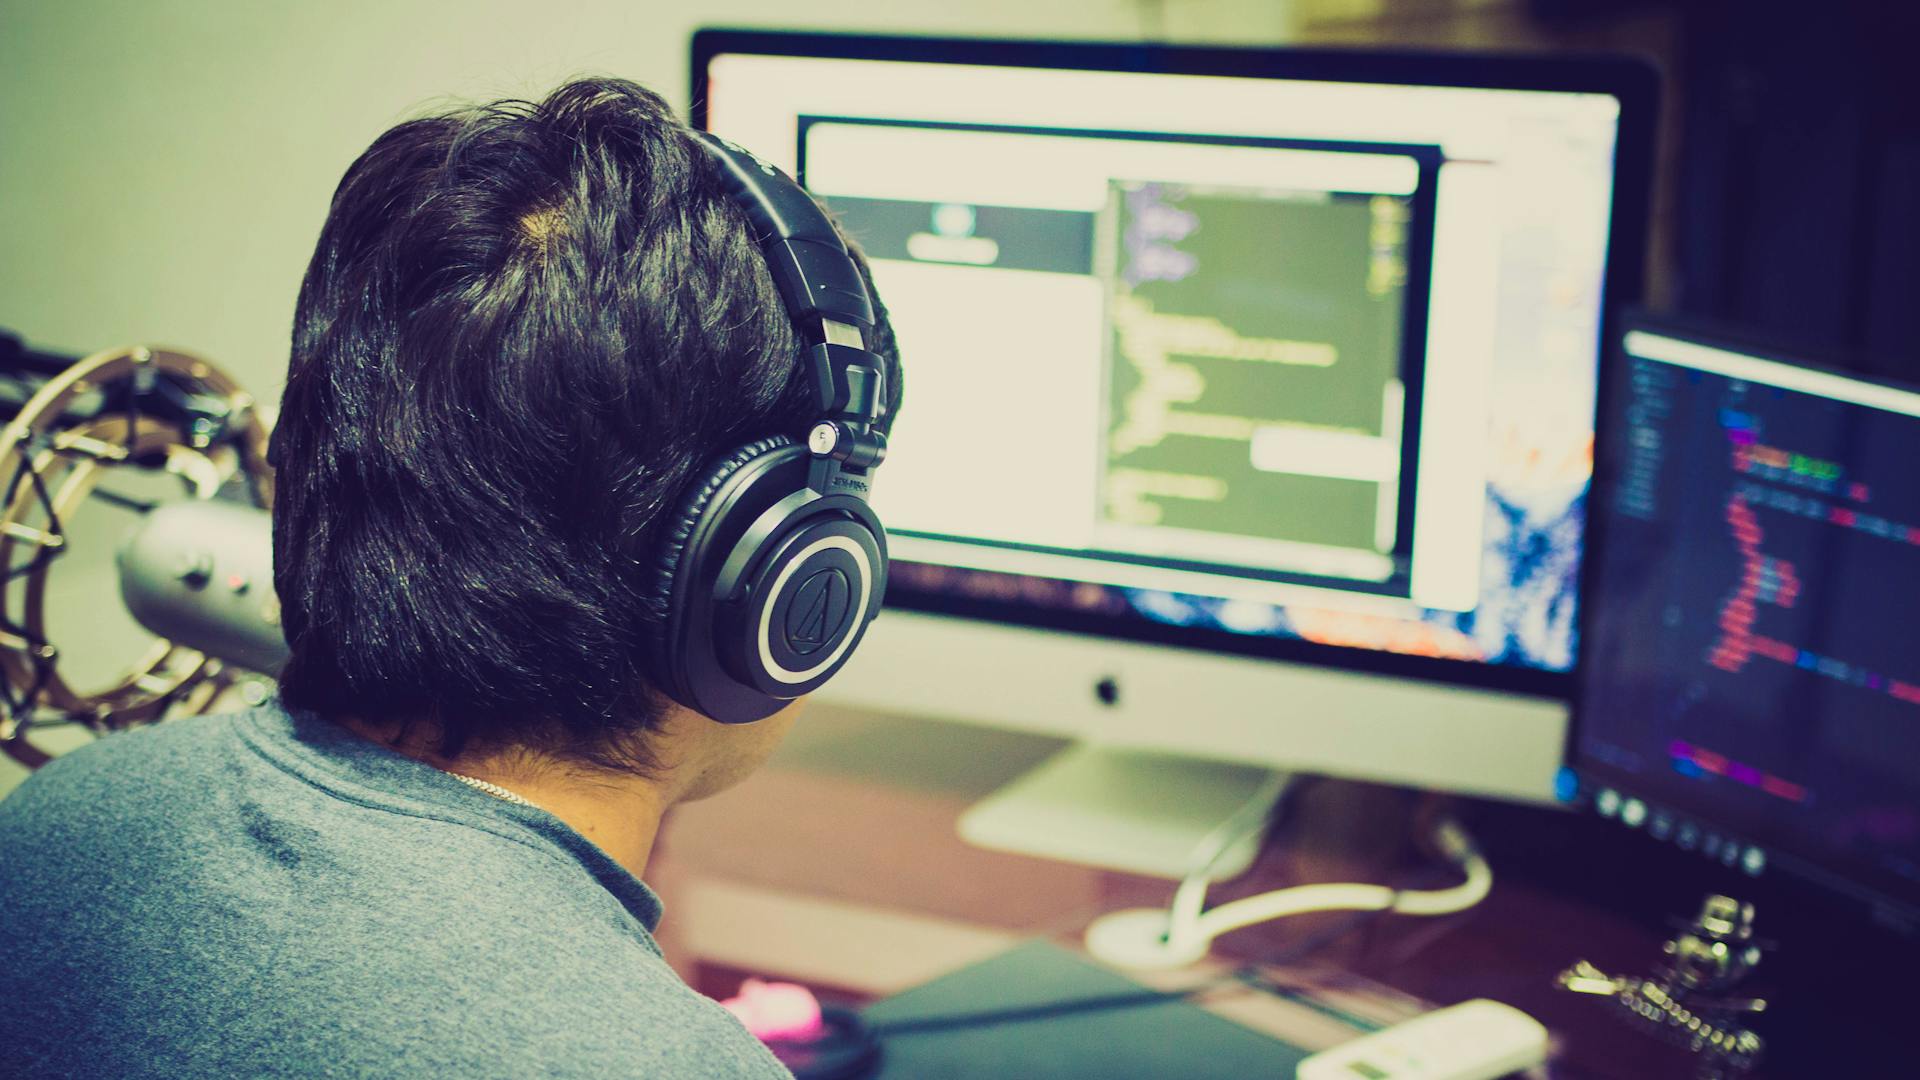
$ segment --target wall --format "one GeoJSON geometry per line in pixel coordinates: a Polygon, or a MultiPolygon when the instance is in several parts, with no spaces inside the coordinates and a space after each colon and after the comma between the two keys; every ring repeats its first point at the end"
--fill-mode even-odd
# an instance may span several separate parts
{"type": "Polygon", "coordinates": [[[685,106],[688,34],[698,25],[765,25],[1006,36],[1138,38],[1144,33],[1262,41],[1280,36],[1287,6],[1269,2],[1078,0],[1068,3],[813,0],[805,6],[759,0],[690,4],[597,0],[536,5],[486,0],[460,4],[347,0],[335,3],[81,0],[58,3],[6,0],[0,10],[0,324],[39,346],[79,352],[141,340],[203,351],[264,396],[278,397],[295,292],[335,184],[350,160],[387,126],[447,98],[536,96],[573,73],[602,72],[633,77],[685,106]]]}

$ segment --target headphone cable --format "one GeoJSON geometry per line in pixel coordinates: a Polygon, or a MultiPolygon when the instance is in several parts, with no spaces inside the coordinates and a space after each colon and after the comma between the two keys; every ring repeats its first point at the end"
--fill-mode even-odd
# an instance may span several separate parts
{"type": "Polygon", "coordinates": [[[1361,1030],[1376,1030],[1380,1025],[1317,1001],[1310,995],[1265,979],[1264,968],[1300,961],[1318,952],[1386,913],[1382,910],[1362,911],[1326,930],[1236,968],[1185,987],[1166,990],[1145,989],[1066,999],[1030,1005],[874,1023],[871,1031],[882,1037],[928,1033],[1059,1018],[1073,1015],[1186,1001],[1225,989],[1255,990],[1308,1007],[1361,1030]]]}

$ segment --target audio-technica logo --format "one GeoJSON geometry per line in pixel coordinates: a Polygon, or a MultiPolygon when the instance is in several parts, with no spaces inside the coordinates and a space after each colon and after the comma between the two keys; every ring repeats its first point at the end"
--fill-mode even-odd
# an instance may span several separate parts
{"type": "Polygon", "coordinates": [[[815,572],[800,585],[787,609],[785,628],[788,647],[800,655],[810,655],[838,638],[847,618],[851,589],[846,573],[837,568],[827,568],[815,572]]]}

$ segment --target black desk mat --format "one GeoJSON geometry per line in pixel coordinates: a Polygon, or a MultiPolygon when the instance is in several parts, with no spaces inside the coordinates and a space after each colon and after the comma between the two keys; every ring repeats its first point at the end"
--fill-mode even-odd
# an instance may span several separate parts
{"type": "Polygon", "coordinates": [[[876,1076],[888,1080],[998,1080],[1005,1078],[1116,1080],[1208,1080],[1291,1079],[1306,1052],[1177,999],[1096,1010],[1065,1011],[1056,1009],[1031,1017],[1006,1015],[1021,1009],[1145,992],[1142,986],[1043,940],[1024,945],[871,1005],[863,1016],[881,1031],[884,1055],[876,1076]],[[952,1018],[993,1016],[992,1022],[958,1025],[952,1018]]]}

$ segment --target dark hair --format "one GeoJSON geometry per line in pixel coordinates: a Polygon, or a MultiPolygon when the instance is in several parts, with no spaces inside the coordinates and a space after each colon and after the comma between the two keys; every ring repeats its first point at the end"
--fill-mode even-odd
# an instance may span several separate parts
{"type": "MultiPolygon", "coordinates": [[[[450,756],[469,744],[530,746],[613,767],[645,767],[645,736],[664,704],[644,672],[646,633],[664,615],[647,590],[663,525],[695,470],[738,444],[770,434],[800,435],[810,417],[793,329],[742,214],[721,188],[716,169],[658,96],[626,80],[591,79],[567,83],[541,102],[506,101],[404,122],[378,138],[342,178],[300,292],[276,440],[275,579],[292,656],[281,677],[281,697],[293,707],[429,726],[450,756]]],[[[889,418],[898,408],[898,352],[883,312],[873,348],[888,360],[889,418]]]]}

